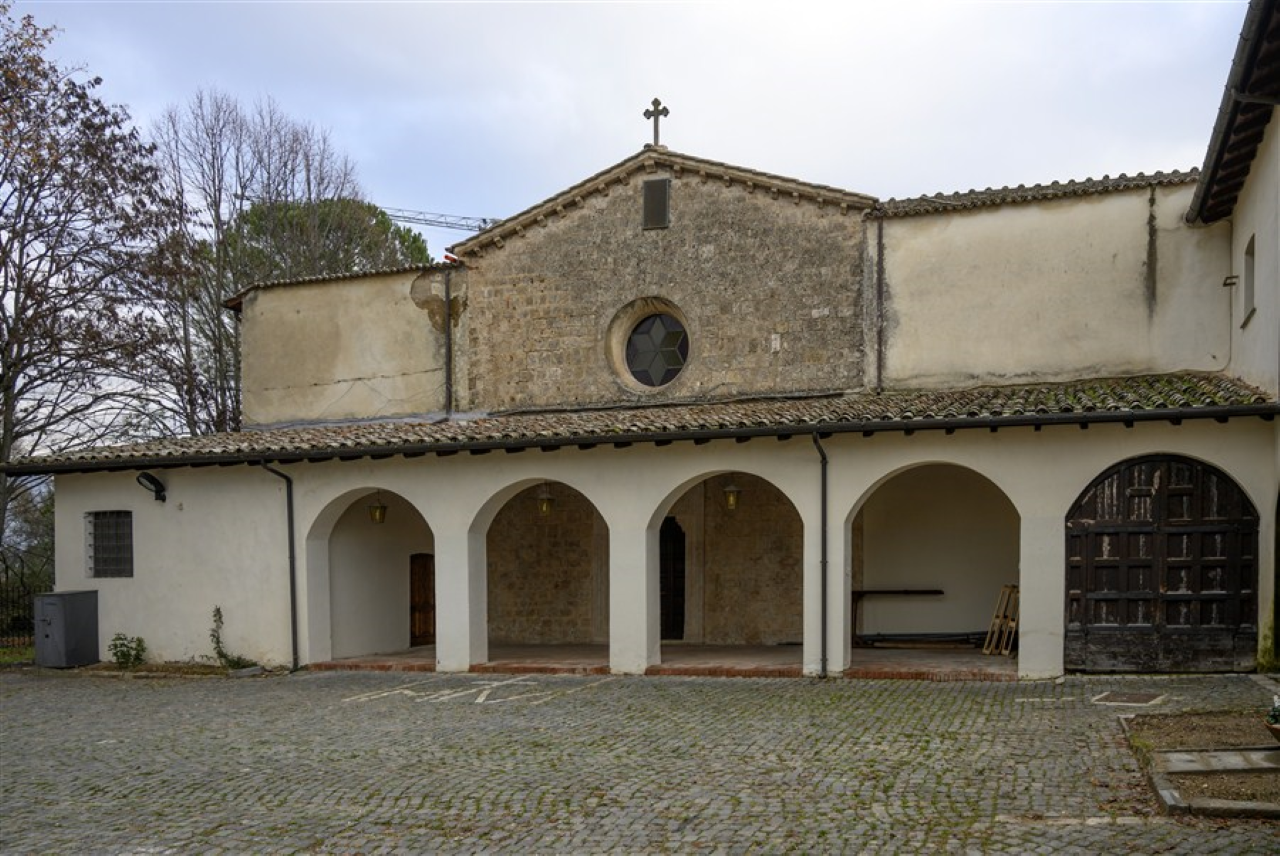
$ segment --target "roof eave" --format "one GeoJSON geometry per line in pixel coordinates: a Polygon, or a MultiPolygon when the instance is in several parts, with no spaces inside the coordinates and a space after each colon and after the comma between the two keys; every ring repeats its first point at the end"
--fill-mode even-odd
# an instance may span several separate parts
{"type": "Polygon", "coordinates": [[[961,430],[1017,428],[1066,425],[1125,424],[1127,428],[1137,423],[1190,421],[1212,419],[1223,423],[1233,418],[1259,417],[1269,421],[1280,413],[1280,401],[1254,404],[1139,410],[1119,410],[1021,414],[994,416],[849,421],[681,430],[666,432],[640,432],[429,443],[413,443],[385,446],[248,452],[228,454],[162,456],[100,461],[67,461],[46,465],[32,461],[0,467],[10,477],[193,467],[275,464],[387,458],[397,456],[451,455],[461,453],[482,454],[493,451],[516,452],[537,449],[548,451],[569,447],[626,446],[645,443],[662,444],[732,439],[745,441],[756,438],[847,434],[906,433],[941,430],[951,433],[961,430]]]}
{"type": "Polygon", "coordinates": [[[1186,218],[1189,222],[1207,224],[1223,219],[1228,215],[1212,216],[1207,214],[1210,193],[1216,182],[1226,142],[1237,119],[1242,101],[1237,97],[1246,78],[1252,71],[1262,44],[1261,24],[1275,14],[1275,0],[1254,0],[1248,8],[1213,129],[1200,175],[1186,218]]]}

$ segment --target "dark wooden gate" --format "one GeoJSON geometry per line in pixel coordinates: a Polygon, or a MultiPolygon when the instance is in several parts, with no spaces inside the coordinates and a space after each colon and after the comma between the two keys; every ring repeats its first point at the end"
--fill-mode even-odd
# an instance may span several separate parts
{"type": "Polygon", "coordinates": [[[1210,465],[1180,456],[1162,455],[1127,460],[1107,470],[1087,488],[1069,512],[1066,523],[1067,571],[1065,665],[1070,669],[1089,671],[1243,671],[1256,667],[1256,645],[1258,516],[1254,506],[1230,477],[1210,465]]]}
{"type": "Polygon", "coordinates": [[[410,556],[410,600],[411,646],[435,644],[436,625],[435,594],[435,577],[434,558],[433,554],[417,553],[410,556]]]}
{"type": "Polygon", "coordinates": [[[660,528],[660,616],[661,640],[683,640],[685,628],[686,592],[686,535],[674,517],[667,517],[660,528]]]}

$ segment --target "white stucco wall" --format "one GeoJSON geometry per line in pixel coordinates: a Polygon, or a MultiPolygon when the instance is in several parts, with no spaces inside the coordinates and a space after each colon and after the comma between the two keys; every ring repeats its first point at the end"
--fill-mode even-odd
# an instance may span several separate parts
{"type": "Polygon", "coordinates": [[[319,421],[421,414],[444,410],[443,301],[434,300],[423,274],[415,292],[416,273],[399,274],[262,288],[246,294],[241,315],[244,424],[260,425],[309,420],[319,421]]]}
{"type": "Polygon", "coordinates": [[[1183,220],[1194,187],[1190,184],[920,216],[883,220],[884,304],[883,384],[889,387],[933,387],[1220,369],[1227,361],[1229,297],[1219,288],[1228,264],[1229,228],[1192,228],[1183,220]]]}
{"type": "Polygon", "coordinates": [[[945,594],[932,596],[867,596],[863,601],[858,627],[860,634],[945,633],[986,632],[1002,585],[1018,585],[1020,525],[1015,508],[996,486],[974,472],[956,467],[925,465],[896,475],[874,492],[863,508],[863,589],[941,589],[945,594]]]}
{"type": "Polygon", "coordinates": [[[429,528],[409,503],[394,494],[382,493],[377,500],[388,507],[385,523],[373,524],[366,507],[375,500],[372,495],[357,500],[341,515],[329,541],[330,585],[329,600],[332,610],[332,657],[345,657],[400,650],[410,646],[410,556],[415,553],[432,553],[433,539],[429,528]]]}
{"type": "Polygon", "coordinates": [[[99,656],[109,660],[107,644],[115,633],[144,637],[152,659],[186,661],[213,657],[209,634],[214,606],[222,608],[224,645],[230,653],[275,664],[289,662],[289,627],[286,516],[283,482],[257,468],[241,467],[229,469],[184,469],[151,471],[167,485],[168,500],[161,504],[135,482],[136,472],[59,476],[55,481],[56,533],[56,590],[99,590],[99,656]],[[87,575],[85,516],[86,512],[122,510],[133,512],[134,577],[96,580],[87,575]]]}
{"type": "Polygon", "coordinates": [[[1231,220],[1232,235],[1231,272],[1240,278],[1240,282],[1228,291],[1233,304],[1232,321],[1233,341],[1229,371],[1266,389],[1274,396],[1280,396],[1280,118],[1274,108],[1264,139],[1250,168],[1248,180],[1237,201],[1231,220]],[[1254,243],[1254,314],[1246,318],[1245,251],[1251,238],[1254,243]]]}
{"type": "MultiPolygon", "coordinates": [[[[400,543],[397,554],[432,548],[436,556],[439,668],[453,671],[487,660],[485,532],[499,509],[520,490],[544,480],[565,482],[596,506],[608,529],[610,658],[614,671],[638,672],[659,660],[657,530],[665,513],[688,489],[714,473],[750,473],[768,481],[789,498],[802,522],[804,668],[814,675],[822,666],[821,529],[818,455],[805,436],[788,441],[716,442],[534,453],[280,465],[296,482],[300,653],[303,663],[341,655],[345,621],[357,628],[391,601],[355,620],[340,608],[344,584],[333,579],[360,562],[345,546],[343,515],[364,515],[365,496],[375,488],[400,496],[422,514],[434,539],[400,543]]],[[[134,474],[60,476],[57,485],[58,589],[99,588],[103,644],[116,631],[144,636],[159,660],[206,656],[209,613],[219,603],[225,612],[227,645],[235,652],[275,664],[290,659],[287,553],[282,482],[254,467],[157,471],[169,486],[169,502],[161,506],[132,481],[134,474]],[[133,580],[85,580],[83,512],[134,509],[137,572],[133,580]]],[[[893,477],[925,463],[948,464],[972,470],[1006,496],[1018,515],[1017,560],[1022,597],[1019,670],[1023,677],[1050,677],[1062,672],[1065,581],[1064,516],[1081,491],[1108,466],[1126,458],[1153,453],[1183,454],[1213,463],[1238,481],[1260,511],[1260,619],[1265,628],[1273,622],[1277,472],[1274,425],[1258,419],[1170,424],[1096,425],[1085,432],[1074,426],[912,434],[838,435],[823,442],[830,459],[827,665],[830,671],[842,670],[849,658],[853,516],[893,477]]],[[[975,586],[994,607],[993,578],[975,586]]],[[[396,572],[385,593],[407,576],[396,572]]]]}

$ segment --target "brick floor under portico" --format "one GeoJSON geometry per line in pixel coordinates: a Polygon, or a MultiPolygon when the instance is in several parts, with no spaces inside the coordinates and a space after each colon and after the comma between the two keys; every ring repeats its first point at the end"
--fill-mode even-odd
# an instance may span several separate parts
{"type": "MultiPolygon", "coordinates": [[[[985,655],[973,648],[920,647],[916,648],[860,647],[853,650],[851,667],[843,673],[846,678],[906,679],[944,681],[1012,681],[1017,679],[1016,658],[985,655]]],[[[649,667],[646,674],[733,677],[799,677],[802,673],[800,646],[707,646],[663,644],[661,664],[649,667]]],[[[472,665],[471,672],[517,674],[608,674],[608,649],[606,645],[545,645],[541,646],[492,646],[488,663],[472,665]]],[[[421,646],[398,652],[349,658],[310,664],[309,669],[321,671],[382,671],[435,672],[435,646],[421,646]]]]}

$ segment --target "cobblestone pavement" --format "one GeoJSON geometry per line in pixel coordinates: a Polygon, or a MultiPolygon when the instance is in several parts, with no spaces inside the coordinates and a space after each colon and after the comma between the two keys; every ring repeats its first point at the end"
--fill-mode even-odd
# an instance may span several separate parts
{"type": "Polygon", "coordinates": [[[1093,702],[1104,691],[1162,693],[1154,712],[1267,707],[1276,682],[1257,677],[1069,678],[1064,681],[1006,684],[885,681],[314,673],[245,679],[128,679],[33,670],[0,672],[0,849],[5,853],[383,852],[743,852],[1274,853],[1280,851],[1280,827],[1262,821],[1175,819],[1160,815],[1121,733],[1117,716],[1136,710],[1093,702]]]}

